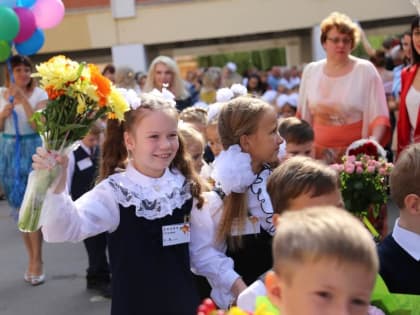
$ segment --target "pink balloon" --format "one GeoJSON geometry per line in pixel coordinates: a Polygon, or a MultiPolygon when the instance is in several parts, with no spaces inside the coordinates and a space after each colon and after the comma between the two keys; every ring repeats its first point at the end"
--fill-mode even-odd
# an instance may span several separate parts
{"type": "Polygon", "coordinates": [[[37,0],[35,4],[32,8],[32,11],[35,17],[37,27],[43,29],[52,28],[56,26],[60,23],[64,16],[64,12],[65,10],[63,2],[60,0],[37,0]]]}
{"type": "Polygon", "coordinates": [[[34,32],[36,28],[36,25],[35,18],[31,10],[28,9],[23,7],[15,7],[14,10],[19,20],[20,27],[17,35],[14,39],[15,44],[16,43],[20,43],[25,41],[31,37],[34,32]]]}

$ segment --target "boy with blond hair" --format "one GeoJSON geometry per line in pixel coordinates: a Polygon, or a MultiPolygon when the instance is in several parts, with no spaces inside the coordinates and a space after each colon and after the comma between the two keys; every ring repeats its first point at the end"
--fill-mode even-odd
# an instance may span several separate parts
{"type": "Polygon", "coordinates": [[[378,250],[380,261],[380,274],[391,293],[398,293],[420,295],[420,142],[410,146],[401,154],[395,164],[390,176],[390,182],[391,196],[399,208],[400,217],[396,220],[392,234],[386,237],[379,246],[378,250]]]}
{"type": "MultiPolygon", "coordinates": [[[[270,176],[267,183],[267,191],[270,197],[274,212],[273,217],[274,224],[277,224],[278,217],[287,210],[298,210],[312,206],[335,206],[342,207],[343,203],[339,186],[339,179],[336,171],[321,162],[308,157],[300,156],[295,156],[285,161],[278,167],[273,172],[270,176]]],[[[264,284],[264,274],[258,280],[253,283],[239,295],[237,304],[243,309],[249,311],[254,311],[256,298],[257,296],[266,295],[266,290],[264,284]]]]}
{"type": "Polygon", "coordinates": [[[341,314],[358,315],[367,315],[370,299],[379,265],[375,244],[369,232],[365,229],[360,221],[344,210],[334,207],[317,207],[298,211],[287,211],[280,217],[279,224],[273,242],[273,270],[268,272],[266,276],[267,295],[272,304],[277,307],[282,315],[337,315],[341,314]]]}

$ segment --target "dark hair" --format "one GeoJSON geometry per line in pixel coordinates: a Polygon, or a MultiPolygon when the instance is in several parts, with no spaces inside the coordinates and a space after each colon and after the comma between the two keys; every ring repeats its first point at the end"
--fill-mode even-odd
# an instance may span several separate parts
{"type": "Polygon", "coordinates": [[[374,55],[369,58],[369,59],[375,66],[376,67],[385,67],[386,61],[385,53],[384,50],[380,49],[376,51],[374,55]]]}
{"type": "Polygon", "coordinates": [[[411,38],[412,59],[413,63],[415,64],[420,63],[420,56],[417,52],[415,48],[413,38],[412,40],[414,30],[420,28],[420,16],[416,16],[416,18],[412,21],[411,26],[410,34],[411,38]]]}
{"type": "Polygon", "coordinates": [[[249,86],[250,79],[253,78],[257,79],[257,83],[258,82],[256,87],[255,90],[256,91],[261,94],[262,94],[263,90],[263,83],[259,74],[255,73],[251,73],[248,77],[247,89],[252,92],[249,86]]]}
{"type": "Polygon", "coordinates": [[[102,75],[103,75],[108,72],[112,74],[115,74],[116,70],[114,65],[110,64],[107,64],[104,69],[103,68],[102,75]]]}
{"type": "MultiPolygon", "coordinates": [[[[12,70],[17,67],[21,65],[25,66],[30,68],[31,72],[33,71],[33,65],[31,61],[28,57],[20,55],[13,55],[9,60],[11,67],[12,70]]],[[[35,87],[35,81],[32,77],[26,87],[27,89],[31,89],[35,87]]],[[[7,67],[6,68],[6,86],[10,85],[10,74],[7,67]]]]}
{"type": "MultiPolygon", "coordinates": [[[[150,94],[143,94],[140,96],[141,102],[141,106],[134,110],[130,110],[125,113],[125,118],[124,122],[120,123],[116,120],[109,119],[107,123],[107,127],[104,141],[102,149],[102,155],[99,180],[100,181],[117,172],[118,168],[125,169],[127,162],[128,154],[124,139],[124,132],[133,132],[142,119],[151,112],[156,111],[166,111],[169,115],[173,115],[174,119],[178,119],[178,114],[176,108],[163,98],[154,96],[150,94]]],[[[197,207],[201,208],[204,202],[202,195],[202,191],[201,182],[198,176],[193,169],[192,164],[186,152],[184,143],[181,136],[179,138],[179,148],[174,158],[169,167],[171,170],[176,169],[180,171],[185,177],[191,188],[191,193],[193,197],[197,199],[197,207]]]]}
{"type": "Polygon", "coordinates": [[[286,143],[302,144],[306,143],[310,141],[314,141],[314,132],[312,128],[309,123],[296,117],[290,117],[285,119],[280,123],[279,127],[279,131],[281,138],[285,139],[286,143]]]}

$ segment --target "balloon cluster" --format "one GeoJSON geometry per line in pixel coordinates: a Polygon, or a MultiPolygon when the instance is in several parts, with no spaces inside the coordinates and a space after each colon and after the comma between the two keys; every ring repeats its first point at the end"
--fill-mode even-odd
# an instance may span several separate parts
{"type": "Polygon", "coordinates": [[[0,62],[5,61],[10,56],[13,45],[18,53],[22,55],[32,55],[39,51],[44,44],[45,38],[43,30],[52,28],[59,24],[63,18],[65,9],[62,0],[0,0],[0,62]]]}

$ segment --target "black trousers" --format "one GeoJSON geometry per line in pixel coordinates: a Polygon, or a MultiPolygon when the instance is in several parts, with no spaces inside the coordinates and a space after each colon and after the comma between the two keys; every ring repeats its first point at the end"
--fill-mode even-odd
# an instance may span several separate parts
{"type": "Polygon", "coordinates": [[[107,243],[108,233],[105,232],[89,238],[84,240],[85,247],[87,251],[89,265],[87,271],[87,279],[93,281],[110,282],[110,270],[108,262],[107,253],[107,243]]]}

